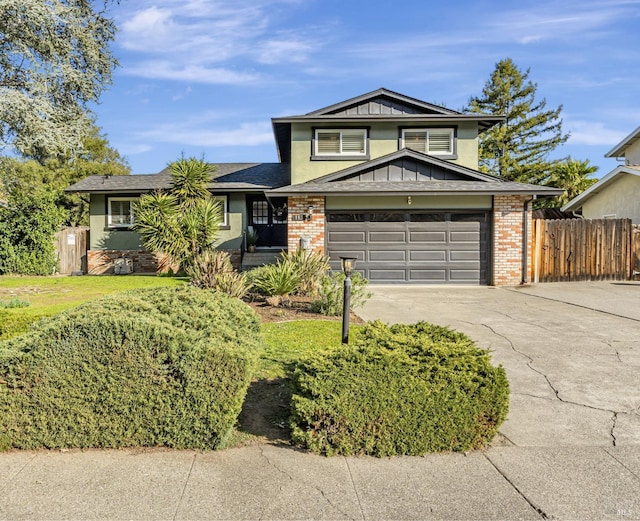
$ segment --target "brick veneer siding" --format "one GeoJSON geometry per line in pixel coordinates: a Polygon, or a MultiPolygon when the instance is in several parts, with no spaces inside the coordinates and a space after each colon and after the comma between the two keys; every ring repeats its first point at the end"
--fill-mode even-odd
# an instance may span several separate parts
{"type": "Polygon", "coordinates": [[[325,200],[324,196],[297,196],[288,198],[288,247],[289,251],[295,251],[300,245],[300,241],[303,236],[310,240],[310,250],[324,254],[325,250],[325,200]],[[308,206],[313,206],[313,212],[310,220],[297,220],[301,216],[308,213],[308,206]]]}
{"type": "MultiPolygon", "coordinates": [[[[524,222],[523,218],[524,204],[531,197],[516,195],[495,195],[494,200],[493,225],[493,284],[497,286],[512,286],[521,284],[523,280],[523,244],[524,222]]],[[[531,208],[528,214],[527,262],[528,271],[531,272],[532,260],[532,231],[531,208]]]]}
{"type": "MultiPolygon", "coordinates": [[[[93,275],[102,274],[114,274],[114,260],[123,257],[132,259],[133,263],[133,273],[164,273],[171,269],[176,273],[180,267],[177,264],[171,264],[167,256],[152,253],[147,251],[121,250],[89,250],[87,253],[87,265],[88,273],[93,275]]],[[[240,250],[226,250],[231,256],[231,260],[234,267],[239,268],[241,263],[241,254],[240,250]]]]}

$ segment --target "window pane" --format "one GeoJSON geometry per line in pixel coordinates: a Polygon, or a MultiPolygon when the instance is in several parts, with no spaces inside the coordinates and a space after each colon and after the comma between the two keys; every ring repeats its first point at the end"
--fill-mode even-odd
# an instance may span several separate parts
{"type": "Polygon", "coordinates": [[[437,154],[452,153],[452,134],[450,130],[430,130],[428,138],[429,142],[429,152],[437,154]]]}
{"type": "Polygon", "coordinates": [[[411,214],[409,219],[413,222],[444,222],[446,219],[446,214],[442,213],[421,213],[417,214],[411,214]]]}
{"type": "Polygon", "coordinates": [[[132,225],[131,201],[127,200],[110,200],[110,225],[132,225]]]}
{"type": "Polygon", "coordinates": [[[426,131],[423,130],[419,131],[404,131],[404,146],[408,148],[422,152],[426,152],[426,131]]]}
{"type": "Polygon", "coordinates": [[[372,213],[370,217],[370,221],[375,222],[405,222],[405,213],[379,213],[372,213]]]}
{"type": "Polygon", "coordinates": [[[340,154],[340,132],[317,131],[317,154],[340,154]]]}
{"type": "Polygon", "coordinates": [[[332,213],[327,215],[328,222],[365,222],[365,213],[332,213]]]}
{"type": "Polygon", "coordinates": [[[252,206],[252,224],[268,224],[268,201],[253,201],[252,206]]]}
{"type": "Polygon", "coordinates": [[[451,221],[458,222],[486,222],[486,213],[469,213],[467,214],[451,214],[451,221]]]}
{"type": "Polygon", "coordinates": [[[342,131],[342,153],[365,154],[365,133],[361,130],[350,131],[342,131]]]}

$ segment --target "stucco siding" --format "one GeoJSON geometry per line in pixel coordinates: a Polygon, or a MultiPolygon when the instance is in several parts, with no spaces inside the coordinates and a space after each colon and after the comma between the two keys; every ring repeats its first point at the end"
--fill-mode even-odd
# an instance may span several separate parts
{"type": "MultiPolygon", "coordinates": [[[[371,160],[397,151],[399,146],[399,128],[406,126],[401,122],[386,122],[382,123],[368,122],[368,124],[339,124],[336,128],[357,128],[370,127],[369,136],[369,156],[360,160],[312,160],[312,137],[314,125],[302,123],[292,124],[291,161],[292,166],[291,177],[291,184],[298,184],[357,165],[367,160],[371,160]]],[[[478,156],[477,123],[457,124],[457,141],[456,148],[457,158],[450,161],[475,170],[478,166],[478,156]]],[[[435,126],[424,124],[425,128],[435,126]]]]}
{"type": "Polygon", "coordinates": [[[640,165],[640,139],[631,144],[625,151],[625,156],[627,164],[634,165],[640,165]]]}
{"type": "Polygon", "coordinates": [[[492,209],[492,196],[478,195],[476,196],[411,196],[411,205],[407,196],[370,197],[364,196],[341,196],[335,197],[327,196],[326,201],[326,210],[341,210],[348,209],[359,210],[404,209],[410,210],[421,209],[492,209]]]}
{"type": "Polygon", "coordinates": [[[640,224],[640,176],[632,175],[627,174],[621,176],[598,193],[593,195],[584,202],[582,207],[583,213],[583,217],[591,219],[600,219],[606,216],[614,216],[617,218],[631,218],[634,224],[640,224]]]}

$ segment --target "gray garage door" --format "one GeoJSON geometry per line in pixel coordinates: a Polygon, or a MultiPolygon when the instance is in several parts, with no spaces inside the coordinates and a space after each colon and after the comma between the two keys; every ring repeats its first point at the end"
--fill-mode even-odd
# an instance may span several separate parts
{"type": "Polygon", "coordinates": [[[487,255],[489,214],[485,212],[427,212],[423,211],[405,212],[360,212],[334,211],[327,214],[327,226],[326,231],[327,251],[332,260],[332,269],[340,269],[340,256],[358,257],[357,270],[373,283],[487,284],[487,255]]]}

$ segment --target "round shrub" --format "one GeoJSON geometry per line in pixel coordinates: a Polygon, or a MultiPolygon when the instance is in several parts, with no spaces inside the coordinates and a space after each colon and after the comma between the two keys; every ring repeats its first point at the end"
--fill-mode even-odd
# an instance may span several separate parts
{"type": "Polygon", "coordinates": [[[378,456],[415,455],[441,451],[463,451],[483,446],[493,438],[507,414],[509,394],[508,382],[503,368],[492,366],[487,352],[476,347],[468,337],[450,329],[426,323],[388,326],[375,321],[362,328],[354,343],[300,363],[294,372],[291,427],[294,441],[320,454],[365,454],[378,456]]]}
{"type": "Polygon", "coordinates": [[[99,299],[37,323],[29,333],[0,344],[0,448],[164,446],[183,448],[213,449],[222,446],[235,425],[251,378],[260,342],[259,322],[252,310],[242,303],[215,292],[185,287],[138,290],[99,299]]]}

